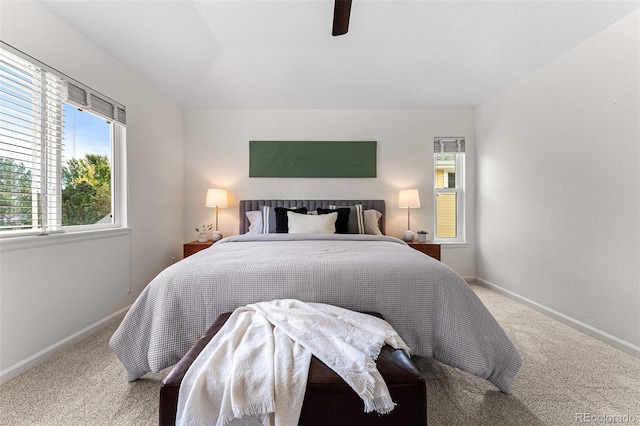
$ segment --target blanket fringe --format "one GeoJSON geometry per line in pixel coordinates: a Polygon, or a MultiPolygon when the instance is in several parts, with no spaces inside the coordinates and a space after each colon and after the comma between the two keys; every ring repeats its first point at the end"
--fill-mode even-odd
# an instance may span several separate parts
{"type": "Polygon", "coordinates": [[[373,360],[377,360],[382,348],[385,344],[385,341],[376,342],[371,348],[370,346],[370,350],[368,354],[373,360]]]}
{"type": "Polygon", "coordinates": [[[364,400],[373,399],[375,393],[376,383],[373,374],[377,373],[377,366],[375,361],[371,358],[369,358],[366,363],[366,379],[365,388],[366,386],[365,393],[360,397],[364,400]]]}
{"type": "MultiPolygon", "coordinates": [[[[367,377],[366,384],[366,394],[361,396],[364,403],[364,410],[366,413],[375,412],[382,414],[387,414],[393,410],[396,405],[388,392],[378,397],[375,397],[376,381],[373,374],[379,374],[376,363],[373,359],[369,359],[366,365],[366,373],[367,377]]],[[[380,378],[383,382],[382,385],[384,385],[384,379],[380,378]]]]}
{"type": "Polygon", "coordinates": [[[364,400],[365,410],[366,413],[376,412],[380,414],[387,414],[391,412],[395,408],[396,404],[392,401],[391,397],[384,396],[377,398],[366,399],[364,400]]]}

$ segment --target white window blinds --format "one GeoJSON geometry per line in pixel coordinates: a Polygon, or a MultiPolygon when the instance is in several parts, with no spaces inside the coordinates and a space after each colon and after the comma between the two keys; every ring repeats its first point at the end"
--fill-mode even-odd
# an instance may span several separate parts
{"type": "Polygon", "coordinates": [[[4,43],[0,41],[0,231],[25,231],[46,233],[60,229],[63,225],[62,208],[62,172],[64,148],[64,104],[68,103],[111,121],[126,124],[125,107],[4,43]]]}
{"type": "Polygon", "coordinates": [[[46,231],[58,227],[61,221],[59,205],[60,189],[60,176],[59,171],[62,153],[62,105],[66,95],[64,84],[60,78],[4,50],[0,50],[0,160],[2,164],[2,184],[0,190],[0,207],[2,215],[0,228],[21,229],[41,228],[46,231]]]}
{"type": "Polygon", "coordinates": [[[126,113],[124,107],[102,96],[91,91],[90,89],[82,87],[79,83],[67,81],[66,83],[68,96],[68,102],[72,103],[82,109],[87,109],[108,119],[114,120],[126,125],[126,113]]]}
{"type": "Polygon", "coordinates": [[[465,152],[465,138],[434,138],[434,153],[461,153],[465,152]]]}

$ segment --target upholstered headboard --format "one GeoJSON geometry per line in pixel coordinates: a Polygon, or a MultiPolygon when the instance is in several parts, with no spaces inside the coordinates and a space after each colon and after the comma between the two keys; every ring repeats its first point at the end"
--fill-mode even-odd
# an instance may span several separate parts
{"type": "Polygon", "coordinates": [[[243,234],[247,232],[249,228],[249,222],[246,215],[248,211],[260,210],[261,206],[293,208],[291,207],[305,207],[309,210],[314,210],[319,207],[322,208],[328,208],[332,205],[341,206],[350,206],[359,204],[363,204],[363,210],[374,209],[382,213],[379,223],[379,227],[383,234],[385,233],[385,200],[279,200],[273,199],[271,200],[241,200],[239,206],[239,233],[243,234]]]}

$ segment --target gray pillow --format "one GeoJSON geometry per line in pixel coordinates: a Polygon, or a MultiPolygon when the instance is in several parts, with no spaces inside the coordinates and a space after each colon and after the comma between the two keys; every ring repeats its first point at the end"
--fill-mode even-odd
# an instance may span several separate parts
{"type": "Polygon", "coordinates": [[[347,233],[352,234],[365,234],[364,218],[363,213],[363,208],[362,204],[358,204],[351,206],[342,206],[330,205],[329,209],[348,208],[351,210],[349,216],[348,229],[347,233]]]}
{"type": "Polygon", "coordinates": [[[366,210],[363,212],[364,218],[365,233],[368,234],[379,235],[383,235],[379,227],[379,220],[383,214],[376,210],[372,209],[370,210],[366,210]]]}
{"type": "Polygon", "coordinates": [[[261,206],[260,208],[262,212],[262,224],[263,226],[262,233],[266,234],[271,233],[276,233],[276,221],[275,210],[273,207],[265,206],[261,206]]]}

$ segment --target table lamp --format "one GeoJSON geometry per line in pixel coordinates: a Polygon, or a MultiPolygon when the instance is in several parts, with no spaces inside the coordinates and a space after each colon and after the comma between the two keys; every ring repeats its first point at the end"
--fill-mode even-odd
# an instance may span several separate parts
{"type": "Polygon", "coordinates": [[[401,208],[407,208],[407,218],[408,222],[407,231],[404,232],[403,236],[403,240],[407,242],[413,241],[415,235],[410,229],[410,212],[411,208],[419,208],[420,206],[419,193],[417,189],[408,189],[406,190],[401,190],[399,193],[399,199],[398,206],[401,208]]]}
{"type": "Polygon", "coordinates": [[[218,208],[227,208],[227,191],[222,189],[208,189],[205,204],[206,207],[215,207],[216,211],[215,229],[212,232],[211,238],[214,242],[219,240],[223,237],[222,233],[218,229],[218,208]]]}

